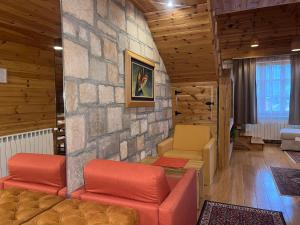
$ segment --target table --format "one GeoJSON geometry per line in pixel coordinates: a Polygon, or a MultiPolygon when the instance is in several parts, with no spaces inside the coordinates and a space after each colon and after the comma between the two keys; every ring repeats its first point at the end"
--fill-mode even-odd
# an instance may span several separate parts
{"type": "MultiPolygon", "coordinates": [[[[204,162],[199,160],[188,160],[187,164],[182,168],[174,168],[164,167],[165,170],[167,175],[177,176],[181,176],[185,173],[187,169],[192,169],[196,170],[197,190],[197,213],[199,217],[201,210],[201,203],[204,196],[204,176],[203,174],[204,162]]],[[[140,162],[146,164],[151,164],[155,162],[159,157],[155,157],[149,156],[147,157],[140,162]]]]}

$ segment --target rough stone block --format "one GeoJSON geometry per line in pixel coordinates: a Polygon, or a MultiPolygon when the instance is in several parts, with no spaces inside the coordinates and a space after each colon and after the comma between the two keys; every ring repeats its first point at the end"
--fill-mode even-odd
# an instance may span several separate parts
{"type": "Polygon", "coordinates": [[[90,59],[90,78],[94,80],[101,81],[106,81],[107,79],[107,72],[106,63],[103,62],[96,58],[92,57],[90,59]]]}
{"type": "Polygon", "coordinates": [[[83,83],[79,85],[80,97],[80,102],[83,103],[93,103],[97,102],[97,89],[96,85],[88,83],[83,83]]]}
{"type": "Polygon", "coordinates": [[[116,4],[112,1],[110,1],[109,8],[109,18],[110,22],[120,29],[125,31],[126,29],[126,24],[125,13],[124,9],[123,9],[116,4]]]}
{"type": "Polygon", "coordinates": [[[109,86],[99,85],[99,103],[102,104],[106,104],[113,103],[114,101],[114,88],[111,86],[109,86]]]}
{"type": "Polygon", "coordinates": [[[88,40],[88,31],[82,27],[80,27],[79,30],[79,38],[82,40],[87,42],[88,40]]]}
{"type": "Polygon", "coordinates": [[[130,50],[137,54],[141,54],[141,48],[139,42],[136,41],[132,39],[131,38],[129,43],[130,45],[130,50]]]}
{"type": "Polygon", "coordinates": [[[107,17],[108,9],[108,0],[97,0],[97,12],[100,16],[104,18],[107,17]]]}
{"type": "Polygon", "coordinates": [[[99,19],[97,22],[97,26],[99,30],[108,35],[114,38],[116,38],[116,35],[117,37],[116,31],[115,31],[110,27],[101,21],[99,19]]]}
{"type": "Polygon", "coordinates": [[[92,25],[94,21],[94,15],[93,0],[63,0],[62,3],[62,7],[64,12],[67,12],[71,14],[77,18],[86,22],[92,25]]]}
{"type": "Polygon", "coordinates": [[[98,143],[98,155],[100,155],[104,157],[104,158],[108,158],[113,155],[118,154],[120,149],[119,139],[118,139],[117,135],[111,135],[109,136],[101,137],[98,143]]]}
{"type": "Polygon", "coordinates": [[[102,55],[101,43],[101,39],[93,33],[90,33],[90,42],[91,54],[92,54],[99,57],[102,55]]]}
{"type": "Polygon", "coordinates": [[[127,17],[133,20],[135,20],[135,7],[133,3],[129,1],[126,1],[126,13],[127,17]]]}
{"type": "Polygon", "coordinates": [[[78,106],[78,95],[77,86],[76,82],[72,81],[65,81],[65,99],[66,109],[68,113],[76,111],[78,106]]]}
{"type": "Polygon", "coordinates": [[[85,119],[83,115],[75,115],[77,116],[72,116],[66,117],[66,138],[68,149],[68,153],[84,149],[85,148],[86,140],[86,131],[85,127],[86,127],[85,123],[85,119]]]}
{"type": "Polygon", "coordinates": [[[140,135],[142,136],[138,136],[137,139],[137,150],[139,151],[143,150],[145,146],[144,135],[140,135]]]}
{"type": "Polygon", "coordinates": [[[89,112],[88,121],[89,136],[91,137],[95,137],[101,135],[105,133],[105,127],[106,117],[106,113],[104,108],[90,108],[88,112],[89,112]]]}
{"type": "Polygon", "coordinates": [[[127,50],[129,46],[128,42],[128,38],[127,35],[123,34],[124,33],[119,33],[119,34],[118,42],[119,50],[124,51],[126,48],[127,50]]]}
{"type": "Polygon", "coordinates": [[[89,67],[88,54],[88,50],[85,48],[66,39],[64,39],[64,71],[67,77],[68,76],[73,77],[80,78],[84,79],[88,77],[89,67]]]}
{"type": "Polygon", "coordinates": [[[77,26],[70,20],[65,17],[64,16],[62,21],[63,23],[63,33],[66,34],[73,36],[75,36],[75,38],[78,32],[77,26]]]}
{"type": "Polygon", "coordinates": [[[117,50],[116,43],[105,38],[104,41],[104,56],[105,58],[114,62],[117,62],[118,60],[118,54],[117,50]]]}
{"type": "Polygon", "coordinates": [[[136,38],[138,37],[138,32],[137,25],[129,20],[127,20],[127,33],[132,36],[136,38]]]}
{"type": "Polygon", "coordinates": [[[141,120],[140,124],[141,128],[141,133],[143,133],[147,132],[148,128],[148,121],[144,119],[145,120],[141,120]]]}
{"type": "Polygon", "coordinates": [[[124,88],[122,87],[116,87],[115,90],[115,97],[116,103],[122,104],[126,102],[125,101],[124,88]]]}
{"type": "Polygon", "coordinates": [[[108,77],[108,81],[114,85],[117,85],[119,82],[119,75],[117,66],[116,66],[112,64],[108,63],[107,65],[108,77]]]}
{"type": "Polygon", "coordinates": [[[127,141],[124,141],[120,143],[120,152],[121,160],[123,160],[127,158],[128,156],[128,154],[127,141]]]}
{"type": "Polygon", "coordinates": [[[118,131],[122,129],[122,108],[120,107],[109,107],[107,110],[107,129],[109,133],[113,132],[118,131]]]}
{"type": "Polygon", "coordinates": [[[134,121],[132,122],[130,127],[131,131],[131,136],[135,136],[139,134],[140,132],[140,127],[138,119],[137,121],[134,121]]]}

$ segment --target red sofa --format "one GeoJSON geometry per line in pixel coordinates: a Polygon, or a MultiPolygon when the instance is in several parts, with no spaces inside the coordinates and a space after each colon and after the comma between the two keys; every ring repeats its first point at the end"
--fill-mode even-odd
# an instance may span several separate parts
{"type": "Polygon", "coordinates": [[[84,173],[85,185],[72,193],[72,197],[77,199],[94,201],[109,204],[124,206],[136,209],[139,213],[140,225],[196,225],[197,221],[196,215],[197,213],[196,178],[194,170],[189,170],[181,177],[167,177],[163,168],[155,166],[134,163],[118,162],[106,160],[92,160],[84,167],[84,173]]]}
{"type": "Polygon", "coordinates": [[[59,195],[65,197],[67,192],[66,185],[66,165],[64,156],[50,155],[40,154],[20,153],[15,155],[8,161],[8,165],[9,175],[0,179],[0,189],[5,189],[10,187],[14,187],[21,188],[43,192],[49,194],[59,195]]]}

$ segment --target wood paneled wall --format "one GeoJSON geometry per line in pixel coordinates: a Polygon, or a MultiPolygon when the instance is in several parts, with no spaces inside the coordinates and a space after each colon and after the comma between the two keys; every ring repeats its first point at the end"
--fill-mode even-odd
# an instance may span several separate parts
{"type": "Polygon", "coordinates": [[[55,127],[56,116],[55,93],[55,76],[54,55],[54,51],[50,49],[35,47],[24,44],[11,41],[2,40],[0,35],[0,68],[6,68],[8,72],[8,84],[0,84],[0,136],[16,133],[52,127],[55,127]]]}
{"type": "Polygon", "coordinates": [[[217,135],[217,128],[218,98],[217,100],[218,82],[200,82],[198,83],[186,83],[174,84],[172,85],[173,93],[173,118],[174,124],[201,124],[211,126],[214,134],[217,135]]]}

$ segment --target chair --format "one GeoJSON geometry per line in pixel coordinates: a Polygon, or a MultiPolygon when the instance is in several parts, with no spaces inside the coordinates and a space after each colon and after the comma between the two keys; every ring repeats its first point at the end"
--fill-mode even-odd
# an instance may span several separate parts
{"type": "Polygon", "coordinates": [[[37,154],[27,153],[19,153],[10,158],[8,165],[9,175],[0,179],[0,189],[5,189],[13,187],[43,192],[48,194],[59,195],[65,198],[66,194],[66,170],[65,157],[56,155],[37,154]]]}
{"type": "Polygon", "coordinates": [[[176,125],[175,128],[174,137],[169,138],[158,144],[158,155],[168,157],[190,159],[204,161],[204,181],[205,185],[209,185],[213,182],[213,178],[217,167],[217,154],[216,139],[211,137],[211,130],[209,126],[197,125],[176,125]]]}
{"type": "Polygon", "coordinates": [[[84,167],[84,175],[85,185],[72,193],[72,198],[83,200],[100,202],[106,204],[123,206],[135,209],[139,212],[140,225],[196,225],[197,221],[197,207],[196,184],[195,170],[189,170],[181,177],[167,177],[163,168],[156,166],[134,163],[118,162],[106,160],[92,160],[84,167]]]}

